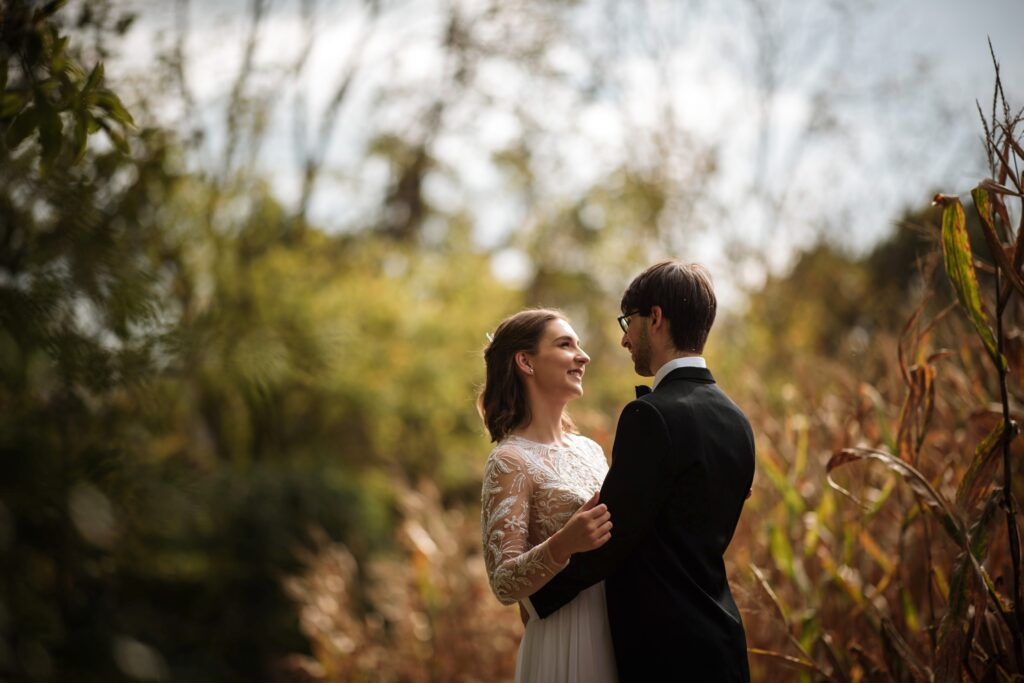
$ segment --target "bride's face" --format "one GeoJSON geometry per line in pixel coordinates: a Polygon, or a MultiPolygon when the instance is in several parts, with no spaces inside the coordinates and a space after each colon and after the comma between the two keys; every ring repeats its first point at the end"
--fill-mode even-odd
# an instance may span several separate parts
{"type": "Polygon", "coordinates": [[[583,375],[590,358],[582,349],[577,335],[567,321],[560,319],[549,321],[539,342],[536,353],[524,355],[528,369],[524,380],[542,394],[569,400],[583,395],[583,375]]]}

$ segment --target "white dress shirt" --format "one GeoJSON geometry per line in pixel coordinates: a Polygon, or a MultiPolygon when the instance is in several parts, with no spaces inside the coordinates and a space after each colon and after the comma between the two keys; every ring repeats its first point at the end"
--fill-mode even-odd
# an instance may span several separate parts
{"type": "Polygon", "coordinates": [[[708,368],[705,359],[701,356],[687,356],[673,359],[664,364],[657,372],[653,381],[652,390],[655,389],[664,377],[674,370],[683,367],[689,367],[708,368]]]}

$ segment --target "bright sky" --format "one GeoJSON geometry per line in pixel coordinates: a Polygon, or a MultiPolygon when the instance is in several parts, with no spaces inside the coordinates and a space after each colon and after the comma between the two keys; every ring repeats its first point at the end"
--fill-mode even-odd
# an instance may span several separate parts
{"type": "MultiPolygon", "coordinates": [[[[764,268],[783,268],[795,249],[826,233],[860,250],[887,233],[901,208],[926,204],[933,190],[965,194],[986,173],[981,156],[975,98],[988,110],[993,76],[986,38],[993,40],[1011,104],[1024,105],[1024,43],[1017,34],[1024,23],[1023,0],[907,0],[822,3],[818,0],[670,0],[629,3],[613,0],[590,0],[560,14],[569,30],[550,39],[547,64],[564,78],[544,81],[515,64],[494,59],[482,65],[473,92],[449,106],[432,150],[447,170],[429,176],[425,191],[432,204],[473,215],[481,245],[500,245],[507,235],[577,195],[619,165],[656,165],[679,182],[678,210],[668,211],[669,233],[679,237],[670,246],[694,260],[725,263],[729,244],[743,243],[751,253],[736,285],[756,284],[764,268]],[[512,145],[529,133],[539,190],[528,203],[492,159],[492,152],[512,145]],[[757,46],[776,45],[775,87],[769,110],[759,109],[757,46]],[[695,158],[712,151],[718,172],[708,177],[695,176],[695,158]],[[596,73],[588,57],[615,43],[619,52],[596,73]],[[668,115],[676,137],[667,154],[656,145],[668,115]],[[564,84],[598,83],[598,91],[587,93],[564,84]],[[759,135],[763,112],[770,115],[766,136],[759,135]],[[523,131],[524,114],[539,130],[523,131]]],[[[312,219],[330,230],[349,230],[378,205],[388,176],[384,162],[365,160],[367,139],[386,130],[415,135],[417,107],[424,106],[448,67],[436,45],[445,28],[445,1],[385,2],[384,19],[368,40],[360,72],[326,152],[325,174],[312,203],[312,219]],[[384,82],[392,86],[390,99],[379,100],[384,82]]],[[[295,129],[297,96],[304,98],[306,120],[313,132],[367,18],[361,2],[318,2],[314,46],[302,75],[287,77],[254,163],[268,174],[286,203],[297,198],[300,179],[295,129]]],[[[190,125],[200,121],[207,134],[205,165],[213,168],[223,143],[222,111],[240,62],[249,20],[247,0],[218,0],[189,6],[188,76],[198,104],[190,125]]],[[[271,1],[256,60],[262,71],[254,86],[275,81],[308,41],[294,1],[271,1]]],[[[116,75],[137,74],[172,37],[175,15],[172,3],[134,0],[140,18],[122,58],[107,69],[116,75]]],[[[522,3],[527,15],[517,25],[480,24],[508,43],[529,42],[529,32],[543,30],[547,3],[522,3]]],[[[512,278],[530,265],[513,249],[497,257],[498,271],[512,278]]],[[[169,88],[159,113],[181,126],[181,102],[169,88]]],[[[483,0],[456,2],[466,16],[483,16],[483,0]]]]}

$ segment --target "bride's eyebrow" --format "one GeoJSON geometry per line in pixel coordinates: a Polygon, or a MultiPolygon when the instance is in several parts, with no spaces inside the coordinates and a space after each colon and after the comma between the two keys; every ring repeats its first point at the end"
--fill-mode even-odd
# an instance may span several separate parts
{"type": "Polygon", "coordinates": [[[557,338],[551,343],[556,344],[566,340],[580,344],[580,340],[574,338],[568,335],[564,335],[557,338]]]}

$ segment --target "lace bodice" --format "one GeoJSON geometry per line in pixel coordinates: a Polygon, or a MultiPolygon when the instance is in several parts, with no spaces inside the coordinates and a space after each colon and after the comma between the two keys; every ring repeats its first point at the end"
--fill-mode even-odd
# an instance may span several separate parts
{"type": "Polygon", "coordinates": [[[574,512],[600,488],[609,468],[602,450],[593,440],[570,433],[566,438],[569,445],[564,447],[545,445],[512,435],[499,442],[488,457],[483,477],[481,522],[485,562],[492,589],[502,603],[511,604],[535,592],[566,565],[555,561],[548,546],[548,539],[567,522],[574,512]]]}

